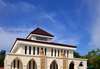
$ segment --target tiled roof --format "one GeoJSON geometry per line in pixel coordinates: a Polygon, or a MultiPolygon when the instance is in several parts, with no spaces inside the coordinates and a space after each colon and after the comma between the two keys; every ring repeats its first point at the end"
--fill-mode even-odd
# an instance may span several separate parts
{"type": "Polygon", "coordinates": [[[53,35],[39,28],[37,28],[30,33],[32,34],[36,34],[48,36],[55,37],[53,35]]]}

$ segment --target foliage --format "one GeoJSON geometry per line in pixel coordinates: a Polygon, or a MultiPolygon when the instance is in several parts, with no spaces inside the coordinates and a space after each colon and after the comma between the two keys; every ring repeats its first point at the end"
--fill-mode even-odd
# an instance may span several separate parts
{"type": "Polygon", "coordinates": [[[80,58],[81,57],[80,54],[74,51],[74,57],[76,58],[80,58]]]}
{"type": "Polygon", "coordinates": [[[87,55],[84,56],[84,58],[88,59],[87,63],[88,67],[96,67],[96,69],[100,69],[100,49],[96,49],[96,50],[89,51],[87,55]]]}
{"type": "Polygon", "coordinates": [[[4,67],[4,60],[6,51],[5,50],[1,50],[0,53],[0,67],[4,67]]]}

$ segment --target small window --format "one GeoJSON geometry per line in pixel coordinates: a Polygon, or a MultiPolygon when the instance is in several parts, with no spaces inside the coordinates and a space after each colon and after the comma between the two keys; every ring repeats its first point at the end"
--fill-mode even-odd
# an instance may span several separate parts
{"type": "Polygon", "coordinates": [[[55,57],[56,55],[56,48],[55,50],[55,57]]]}
{"type": "Polygon", "coordinates": [[[18,64],[17,67],[19,69],[19,59],[17,63],[18,64]]]}
{"type": "Polygon", "coordinates": [[[69,51],[67,51],[67,56],[68,58],[69,51]]]}
{"type": "Polygon", "coordinates": [[[33,55],[35,55],[35,47],[33,47],[33,55]]]}
{"type": "Polygon", "coordinates": [[[53,49],[51,49],[51,56],[53,56],[53,49]]]}
{"type": "Polygon", "coordinates": [[[59,49],[58,51],[58,57],[59,55],[59,49]]]}
{"type": "Polygon", "coordinates": [[[14,59],[14,69],[16,66],[16,61],[14,59]]]}
{"type": "Polygon", "coordinates": [[[46,47],[45,49],[45,56],[46,54],[46,47]]]}
{"type": "Polygon", "coordinates": [[[31,54],[31,45],[29,48],[29,54],[31,54]]]}
{"type": "Polygon", "coordinates": [[[79,65],[80,67],[84,65],[83,64],[81,61],[79,65]]]}
{"type": "Polygon", "coordinates": [[[36,37],[36,41],[37,40],[47,41],[47,38],[40,37],[36,37]]]}
{"type": "Polygon", "coordinates": [[[27,46],[25,46],[25,54],[27,54],[27,46]]]}
{"type": "Polygon", "coordinates": [[[37,54],[39,54],[39,46],[37,49],[37,54]]]}
{"type": "Polygon", "coordinates": [[[61,50],[61,54],[63,51],[64,50],[61,50]]]}
{"type": "Polygon", "coordinates": [[[43,50],[43,48],[40,49],[43,50]]]}
{"type": "Polygon", "coordinates": [[[64,50],[64,53],[66,53],[66,50],[64,50]]]}

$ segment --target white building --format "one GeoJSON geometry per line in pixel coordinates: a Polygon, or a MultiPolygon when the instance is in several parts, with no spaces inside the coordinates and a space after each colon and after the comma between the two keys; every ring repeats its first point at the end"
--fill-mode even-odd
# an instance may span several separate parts
{"type": "Polygon", "coordinates": [[[10,53],[7,53],[4,61],[4,69],[86,69],[87,67],[87,59],[74,58],[73,55],[74,50],[76,50],[76,46],[67,45],[58,43],[54,43],[50,41],[54,36],[47,32],[39,28],[36,28],[35,30],[30,33],[26,39],[18,38],[16,40],[11,49],[10,53]]]}

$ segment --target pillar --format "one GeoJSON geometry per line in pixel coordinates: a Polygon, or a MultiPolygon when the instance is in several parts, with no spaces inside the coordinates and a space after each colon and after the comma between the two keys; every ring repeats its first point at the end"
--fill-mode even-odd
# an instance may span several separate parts
{"type": "Polygon", "coordinates": [[[35,55],[37,55],[37,47],[35,47],[35,55]]]}
{"type": "Polygon", "coordinates": [[[7,64],[6,68],[9,69],[11,69],[11,64],[7,64]]]}
{"type": "Polygon", "coordinates": [[[55,49],[53,49],[53,57],[55,57],[55,49]]]}
{"type": "Polygon", "coordinates": [[[29,46],[27,46],[27,54],[29,54],[29,46]]]}
{"type": "Polygon", "coordinates": [[[27,65],[23,65],[23,69],[27,69],[27,65]]]}
{"type": "Polygon", "coordinates": [[[15,65],[16,63],[15,68],[16,69],[17,69],[17,60],[15,60],[15,65]]]}
{"type": "Polygon", "coordinates": [[[31,45],[31,55],[33,55],[33,47],[31,45]]]}

